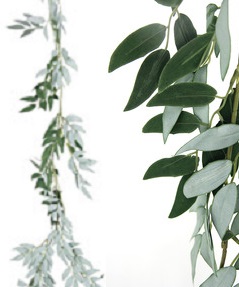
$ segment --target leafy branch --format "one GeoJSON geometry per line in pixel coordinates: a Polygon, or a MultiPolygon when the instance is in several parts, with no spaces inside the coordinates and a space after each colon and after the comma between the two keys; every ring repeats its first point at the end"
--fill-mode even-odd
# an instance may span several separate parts
{"type": "Polygon", "coordinates": [[[29,104],[20,111],[23,112],[29,112],[39,108],[50,112],[53,108],[53,104],[57,99],[58,105],[58,111],[52,120],[43,136],[43,151],[40,160],[31,160],[36,169],[30,178],[35,181],[35,187],[43,198],[42,203],[48,207],[48,213],[52,227],[52,230],[45,240],[38,246],[30,244],[22,244],[16,248],[18,255],[13,259],[23,261],[23,265],[28,268],[27,280],[18,280],[18,286],[50,287],[57,285],[51,275],[52,263],[52,257],[55,251],[65,264],[66,269],[61,277],[67,287],[75,287],[79,286],[92,287],[99,287],[98,281],[103,277],[97,275],[98,270],[94,269],[91,263],[84,257],[81,249],[75,241],[73,235],[72,225],[66,216],[65,207],[61,196],[62,192],[59,181],[60,173],[57,167],[56,162],[61,159],[61,155],[68,149],[70,158],[68,165],[74,175],[77,187],[81,189],[86,196],[90,197],[87,187],[91,184],[83,178],[82,171],[93,171],[91,167],[96,162],[85,157],[85,153],[84,146],[81,134],[84,130],[81,125],[81,119],[77,116],[73,115],[63,116],[63,97],[64,87],[70,83],[71,79],[68,67],[77,70],[77,66],[75,62],[69,55],[68,51],[62,47],[62,31],[65,30],[64,23],[66,20],[62,13],[62,9],[60,0],[48,0],[49,16],[47,21],[42,17],[38,17],[28,14],[24,14],[25,20],[15,20],[16,24],[10,26],[7,28],[18,30],[23,30],[22,37],[29,35],[37,29],[42,29],[45,36],[48,40],[48,28],[50,27],[52,32],[55,48],[51,53],[51,57],[45,68],[39,71],[36,76],[44,78],[34,87],[34,95],[24,97],[20,99],[29,104]]]}
{"type": "Polygon", "coordinates": [[[239,268],[239,260],[237,254],[230,265],[225,267],[229,242],[232,240],[238,244],[239,227],[239,209],[238,186],[236,182],[236,176],[238,172],[239,148],[239,115],[238,111],[239,99],[239,66],[237,65],[230,81],[226,95],[222,97],[218,95],[217,90],[207,83],[207,75],[210,70],[210,62],[214,55],[220,59],[220,66],[221,80],[225,79],[230,62],[231,50],[231,38],[229,28],[229,0],[223,0],[220,7],[215,4],[208,4],[206,11],[206,32],[199,36],[190,18],[186,15],[180,12],[182,0],[155,0],[159,4],[172,7],[167,26],[157,23],[145,26],[132,33],[122,41],[112,54],[109,66],[109,72],[140,58],[146,56],[138,72],[134,86],[125,110],[129,111],[139,106],[151,97],[147,104],[148,107],[164,107],[164,111],[150,119],[143,128],[143,133],[162,133],[165,144],[170,134],[190,133],[198,129],[200,133],[180,148],[173,157],[161,159],[155,162],[149,167],[144,176],[144,180],[161,177],[175,177],[182,176],[178,186],[174,203],[169,217],[173,218],[179,216],[188,210],[197,214],[197,222],[193,233],[194,245],[191,252],[192,276],[194,281],[199,253],[212,270],[213,274],[200,285],[200,287],[234,286],[236,272],[239,268]],[[212,234],[214,228],[222,242],[222,253],[219,265],[216,261],[214,248],[215,242],[212,234]],[[174,40],[177,52],[170,57],[169,47],[170,31],[174,21],[174,40]],[[209,106],[216,98],[221,100],[219,107],[210,114],[209,106]],[[160,48],[165,39],[165,49],[160,48]]]}

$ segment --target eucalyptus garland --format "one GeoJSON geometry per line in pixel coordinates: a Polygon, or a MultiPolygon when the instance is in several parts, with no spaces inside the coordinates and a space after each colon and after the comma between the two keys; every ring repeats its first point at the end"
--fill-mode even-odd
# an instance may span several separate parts
{"type": "Polygon", "coordinates": [[[109,72],[142,57],[146,56],[138,72],[134,87],[124,111],[128,111],[136,108],[151,97],[147,104],[148,107],[162,106],[165,110],[148,121],[143,128],[143,133],[162,133],[164,142],[166,142],[170,134],[190,133],[198,129],[200,133],[180,148],[173,157],[160,159],[149,167],[144,176],[145,180],[161,177],[181,177],[169,218],[176,218],[188,210],[197,214],[197,222],[193,233],[194,245],[191,252],[192,278],[195,279],[197,258],[200,254],[212,271],[212,275],[203,282],[200,287],[234,287],[236,274],[239,269],[239,253],[232,258],[226,264],[228,244],[233,242],[239,245],[239,187],[236,182],[238,177],[239,143],[239,64],[235,63],[235,69],[228,86],[228,90],[223,97],[219,96],[215,88],[207,83],[207,71],[211,60],[214,56],[220,59],[220,67],[221,81],[225,79],[230,62],[231,50],[231,39],[228,22],[229,18],[229,0],[223,0],[220,7],[213,3],[206,6],[206,32],[199,36],[190,18],[181,12],[180,5],[184,0],[155,0],[159,5],[169,6],[169,20],[167,26],[159,23],[150,24],[139,29],[123,40],[113,53],[110,61],[109,72]],[[215,258],[214,245],[216,237],[220,238],[222,249],[221,259],[218,263],[215,258]],[[174,24],[174,41],[178,51],[171,56],[168,48],[173,24],[174,24]],[[209,106],[217,97],[221,102],[215,111],[209,111],[209,106]],[[161,47],[165,39],[165,47],[161,47]]]}
{"type": "Polygon", "coordinates": [[[81,118],[75,115],[64,115],[62,104],[64,87],[69,84],[71,80],[69,68],[77,70],[77,65],[66,49],[62,47],[62,33],[65,29],[65,23],[66,19],[62,13],[62,8],[60,0],[48,0],[49,14],[47,20],[43,17],[24,13],[22,20],[15,20],[14,24],[9,26],[8,28],[20,31],[22,38],[41,30],[46,38],[53,37],[54,48],[47,64],[37,74],[38,83],[34,86],[32,95],[20,99],[25,103],[21,111],[23,113],[30,112],[34,110],[41,109],[45,111],[51,111],[54,105],[58,105],[58,112],[52,119],[43,136],[43,152],[39,161],[32,161],[35,170],[31,177],[35,182],[35,187],[39,192],[43,199],[42,203],[48,207],[48,213],[52,228],[49,234],[43,242],[38,245],[22,243],[15,249],[18,253],[14,260],[21,261],[28,270],[25,280],[18,280],[18,286],[51,287],[57,285],[51,274],[53,262],[52,258],[55,251],[61,260],[65,263],[66,267],[62,277],[66,287],[75,287],[79,286],[92,287],[100,287],[98,281],[103,277],[97,275],[98,270],[93,267],[89,260],[85,258],[79,245],[75,240],[73,234],[72,225],[65,213],[65,207],[61,197],[62,191],[59,182],[59,171],[57,167],[57,162],[65,152],[69,154],[69,158],[68,165],[72,173],[77,186],[86,196],[90,198],[90,194],[88,188],[90,185],[83,175],[85,171],[93,172],[92,167],[96,161],[87,158],[82,139],[82,134],[84,131],[81,118]]]}

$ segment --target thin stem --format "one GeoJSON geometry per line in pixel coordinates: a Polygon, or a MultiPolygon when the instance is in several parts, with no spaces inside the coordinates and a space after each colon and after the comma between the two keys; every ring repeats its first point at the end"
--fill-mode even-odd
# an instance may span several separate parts
{"type": "Polygon", "coordinates": [[[230,265],[230,266],[234,266],[235,262],[236,263],[239,258],[239,252],[236,257],[235,257],[230,265]]]}
{"type": "Polygon", "coordinates": [[[167,28],[168,32],[167,30],[167,36],[165,50],[169,49],[168,48],[170,35],[170,30],[172,18],[175,14],[177,12],[178,14],[178,7],[176,7],[172,12],[169,18],[169,20],[167,28]]]}
{"type": "Polygon", "coordinates": [[[220,268],[223,268],[225,264],[227,253],[228,241],[222,241],[221,245],[222,249],[222,255],[220,264],[220,268]]]}

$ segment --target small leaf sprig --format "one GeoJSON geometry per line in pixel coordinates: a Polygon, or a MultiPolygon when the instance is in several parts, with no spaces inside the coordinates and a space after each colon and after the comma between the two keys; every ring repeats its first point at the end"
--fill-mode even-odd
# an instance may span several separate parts
{"type": "Polygon", "coordinates": [[[182,177],[179,183],[174,203],[169,217],[174,218],[184,213],[188,210],[197,214],[197,222],[193,233],[194,245],[191,252],[192,276],[193,281],[196,274],[196,264],[199,253],[214,273],[199,286],[202,287],[215,287],[222,286],[231,287],[235,285],[236,272],[239,268],[239,255],[237,254],[230,264],[225,267],[229,242],[233,241],[239,245],[239,224],[239,189],[235,177],[238,172],[239,148],[239,122],[238,118],[239,96],[239,64],[237,64],[230,81],[227,93],[224,97],[220,97],[215,89],[207,83],[208,68],[213,54],[220,59],[220,67],[221,81],[225,79],[229,68],[231,52],[231,38],[229,28],[229,0],[223,0],[220,7],[213,3],[209,4],[206,9],[206,32],[202,35],[197,35],[197,31],[189,17],[179,11],[184,0],[156,0],[157,4],[172,7],[167,26],[158,23],[154,23],[143,27],[132,33],[122,41],[112,54],[109,66],[109,72],[140,58],[146,56],[138,72],[133,89],[125,109],[127,111],[134,109],[153,96],[147,103],[147,107],[164,106],[164,112],[155,116],[147,122],[143,129],[143,133],[162,133],[165,144],[170,134],[190,133],[198,129],[200,133],[178,150],[174,157],[161,159],[152,164],[144,175],[144,180],[160,177],[182,177]],[[222,242],[222,253],[220,261],[217,265],[214,247],[215,241],[212,234],[214,228],[222,242]],[[170,32],[174,21],[174,38],[177,52],[170,58],[169,46],[170,32]],[[209,106],[216,99],[222,100],[219,107],[210,115],[209,106]],[[164,39],[166,39],[165,48],[161,48],[164,39]],[[191,107],[192,113],[187,111],[191,107]]]}
{"type": "Polygon", "coordinates": [[[31,177],[35,182],[35,187],[43,198],[42,203],[48,207],[48,214],[51,222],[52,230],[45,240],[38,246],[31,244],[21,244],[15,250],[19,253],[13,260],[22,261],[28,270],[25,280],[18,280],[18,286],[52,287],[57,285],[51,274],[53,262],[52,257],[55,252],[66,265],[66,269],[62,275],[62,279],[65,283],[65,287],[75,287],[79,286],[92,287],[100,287],[98,281],[103,277],[96,274],[100,271],[93,267],[89,260],[85,258],[79,245],[74,239],[72,225],[66,215],[64,203],[61,196],[62,192],[59,181],[59,171],[56,165],[56,160],[60,159],[62,154],[67,150],[69,154],[68,166],[73,173],[77,186],[87,197],[91,198],[88,188],[90,184],[83,176],[82,171],[88,171],[93,172],[92,167],[96,161],[86,158],[82,135],[84,131],[81,124],[81,118],[75,115],[64,116],[62,104],[64,87],[70,83],[71,79],[68,67],[77,70],[77,65],[66,49],[62,47],[62,30],[65,30],[64,23],[66,20],[62,13],[61,0],[48,0],[49,18],[47,21],[42,17],[23,14],[25,18],[22,20],[15,20],[15,24],[8,27],[9,29],[22,30],[21,38],[27,36],[38,30],[43,30],[44,36],[48,39],[50,26],[55,44],[55,49],[51,52],[51,57],[45,68],[39,71],[36,76],[42,78],[34,88],[34,94],[20,99],[28,104],[20,111],[23,113],[30,112],[38,108],[47,111],[52,111],[54,102],[58,102],[59,108],[58,112],[53,118],[43,136],[43,151],[40,160],[31,160],[36,170],[31,177]]]}

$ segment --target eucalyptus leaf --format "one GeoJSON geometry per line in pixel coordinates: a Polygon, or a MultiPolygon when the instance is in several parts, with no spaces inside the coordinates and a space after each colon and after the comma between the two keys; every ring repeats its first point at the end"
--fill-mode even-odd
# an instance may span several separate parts
{"type": "Polygon", "coordinates": [[[213,269],[213,267],[215,263],[213,258],[214,256],[213,251],[209,246],[207,238],[205,231],[202,235],[202,240],[200,249],[200,253],[203,258],[208,265],[213,269]]]}
{"type": "Polygon", "coordinates": [[[196,200],[196,197],[188,199],[185,196],[183,193],[183,188],[185,183],[191,175],[190,173],[189,175],[187,175],[183,176],[179,183],[175,199],[172,209],[169,215],[169,218],[174,218],[179,216],[185,212],[193,205],[196,200]]]}
{"type": "Polygon", "coordinates": [[[232,162],[229,160],[220,160],[210,163],[205,167],[199,171],[193,174],[186,182],[184,186],[184,190],[183,191],[185,196],[189,198],[197,196],[208,193],[212,191],[219,186],[224,183],[230,174],[232,167],[232,162]]]}
{"type": "Polygon", "coordinates": [[[213,34],[208,33],[198,36],[192,40],[180,49],[169,61],[166,65],[160,77],[159,82],[159,91],[162,91],[177,80],[190,73],[194,72],[198,69],[205,59],[205,57],[208,52],[211,45],[213,34]]]}
{"type": "Polygon", "coordinates": [[[192,237],[196,236],[200,231],[204,223],[206,214],[206,210],[204,206],[200,206],[199,208],[198,206],[196,213],[197,211],[197,218],[196,225],[193,232],[192,237]]]}
{"type": "MultiPolygon", "coordinates": [[[[170,133],[172,134],[183,133],[190,133],[194,131],[195,129],[199,127],[200,123],[199,119],[191,113],[183,111],[178,118],[177,122],[176,123],[170,133]]],[[[163,131],[163,114],[159,114],[149,120],[143,128],[143,132],[146,133],[162,133],[163,131]]]]}
{"type": "Polygon", "coordinates": [[[166,50],[161,49],[153,52],[145,59],[139,70],[138,74],[136,78],[135,84],[129,100],[124,110],[124,111],[128,111],[133,109],[137,107],[149,98],[156,89],[158,84],[159,77],[164,67],[170,58],[170,53],[166,50]]]}
{"type": "Polygon", "coordinates": [[[198,196],[196,201],[192,207],[190,208],[190,212],[197,212],[199,208],[203,207],[204,208],[207,202],[207,196],[205,193],[204,195],[198,196]]]}
{"type": "Polygon", "coordinates": [[[226,267],[219,269],[216,274],[212,274],[205,282],[200,285],[200,287],[232,287],[233,284],[236,278],[236,269],[233,267],[226,267]]]}
{"type": "Polygon", "coordinates": [[[211,102],[215,99],[217,92],[214,88],[206,84],[200,83],[180,83],[171,86],[166,89],[162,92],[155,95],[149,102],[147,106],[151,107],[154,106],[175,106],[190,107],[203,106],[211,102]]]}
{"type": "Polygon", "coordinates": [[[192,22],[188,16],[184,14],[180,13],[177,20],[175,22],[174,29],[174,33],[175,43],[178,50],[193,39],[197,37],[197,33],[194,27],[192,22]]]}
{"type": "Polygon", "coordinates": [[[162,5],[167,6],[175,7],[180,5],[183,0],[155,0],[156,2],[162,5]]]}
{"type": "Polygon", "coordinates": [[[158,48],[163,41],[165,37],[166,26],[156,23],[155,24],[151,24],[141,28],[131,34],[126,38],[120,44],[113,53],[110,60],[109,69],[109,73],[120,67],[148,54],[150,52],[158,48]]]}
{"type": "Polygon", "coordinates": [[[24,29],[24,26],[23,25],[19,25],[15,24],[17,25],[11,25],[7,27],[8,29],[19,30],[24,29]]]}
{"type": "Polygon", "coordinates": [[[174,156],[176,157],[169,158],[165,158],[155,162],[149,167],[144,176],[143,180],[159,177],[174,177],[182,175],[190,174],[191,173],[195,170],[197,163],[196,161],[196,157],[182,156],[174,156]]]}
{"type": "Polygon", "coordinates": [[[195,277],[196,267],[197,260],[201,245],[202,239],[202,235],[200,234],[198,235],[196,235],[194,239],[194,245],[191,251],[191,259],[192,271],[192,275],[193,281],[195,277]]]}
{"type": "Polygon", "coordinates": [[[220,49],[220,61],[221,77],[223,81],[227,73],[229,67],[231,54],[231,40],[229,28],[229,24],[228,5],[228,0],[223,0],[222,4],[221,5],[220,11],[216,25],[216,36],[218,45],[220,49]]]}
{"type": "Polygon", "coordinates": [[[164,110],[163,117],[162,117],[163,135],[164,142],[165,144],[170,133],[171,131],[173,134],[173,131],[172,131],[180,116],[183,108],[182,107],[178,107],[166,106],[164,110]]]}
{"type": "Polygon", "coordinates": [[[192,139],[181,148],[179,150],[176,154],[179,154],[190,150],[211,151],[222,149],[231,146],[239,140],[239,125],[233,124],[227,124],[217,127],[211,128],[192,139]]]}
{"type": "Polygon", "coordinates": [[[215,4],[209,4],[207,7],[207,30],[212,23],[214,18],[215,12],[220,8],[215,4]]]}
{"type": "Polygon", "coordinates": [[[231,227],[231,230],[234,235],[238,235],[239,233],[239,213],[237,213],[237,214],[233,220],[231,227]]]}
{"type": "Polygon", "coordinates": [[[36,105],[34,104],[32,104],[24,108],[20,111],[22,113],[29,112],[35,109],[36,107],[36,105]]]}
{"type": "Polygon", "coordinates": [[[212,206],[212,211],[211,209],[213,223],[221,238],[222,239],[227,231],[233,215],[234,214],[235,206],[237,199],[237,189],[235,184],[233,183],[232,183],[225,186],[218,191],[214,198],[212,206]]]}

